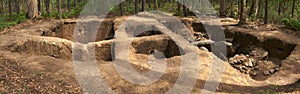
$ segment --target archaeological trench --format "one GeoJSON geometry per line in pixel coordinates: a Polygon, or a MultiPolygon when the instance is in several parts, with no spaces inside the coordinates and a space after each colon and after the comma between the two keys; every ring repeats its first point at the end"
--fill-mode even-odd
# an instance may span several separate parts
{"type": "MultiPolygon", "coordinates": [[[[222,76],[222,79],[217,89],[218,93],[228,93],[243,92],[250,93],[279,92],[295,92],[294,88],[300,88],[299,84],[300,72],[300,38],[294,37],[278,31],[260,31],[233,26],[223,26],[223,30],[226,38],[227,58],[225,62],[225,69],[222,76]]],[[[83,22],[87,25],[102,22],[97,32],[95,33],[96,37],[87,38],[83,35],[90,29],[89,26],[83,26],[84,30],[79,29],[77,38],[84,37],[83,40],[75,41],[83,45],[87,45],[87,48],[91,47],[95,47],[95,58],[97,59],[99,71],[107,83],[115,92],[134,93],[141,93],[145,92],[158,93],[162,93],[168,91],[174,84],[180,71],[180,56],[185,54],[180,52],[180,47],[167,35],[155,30],[147,31],[135,36],[130,49],[130,56],[131,64],[135,70],[141,73],[147,72],[151,67],[146,63],[152,50],[158,50],[164,53],[167,58],[167,68],[161,79],[156,82],[146,86],[133,84],[128,82],[120,77],[114,68],[112,61],[111,48],[113,44],[115,32],[122,23],[127,17],[119,17],[121,18],[91,19],[86,20],[83,22]]],[[[17,62],[22,62],[22,65],[35,71],[49,70],[49,63],[53,67],[58,67],[50,71],[55,75],[52,79],[65,79],[67,83],[71,83],[71,85],[78,85],[72,64],[72,60],[79,60],[87,58],[83,55],[71,55],[74,50],[84,53],[83,49],[72,48],[72,44],[75,39],[73,38],[77,20],[65,20],[62,22],[55,22],[36,25],[22,30],[1,35],[1,57],[13,60],[17,62]],[[53,61],[45,64],[47,60],[53,61]]],[[[200,93],[203,87],[212,67],[211,60],[213,56],[210,47],[214,42],[206,42],[208,43],[198,44],[197,43],[201,69],[192,93],[200,93]]],[[[189,29],[188,31],[193,33],[192,37],[194,41],[203,41],[210,40],[203,26],[208,26],[215,27],[212,25],[205,25],[193,18],[179,18],[189,29]]],[[[147,21],[152,17],[137,16],[138,21],[147,21]]],[[[172,25],[172,22],[169,23],[156,20],[166,25],[172,25]]],[[[63,89],[66,93],[69,89],[63,89]]],[[[186,28],[179,28],[180,30],[186,28]]]]}

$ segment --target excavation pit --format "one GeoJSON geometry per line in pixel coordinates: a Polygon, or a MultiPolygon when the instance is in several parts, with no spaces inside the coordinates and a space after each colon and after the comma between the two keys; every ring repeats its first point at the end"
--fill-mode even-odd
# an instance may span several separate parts
{"type": "Polygon", "coordinates": [[[231,40],[232,44],[234,44],[230,48],[231,52],[228,51],[228,63],[233,67],[242,73],[248,74],[255,80],[263,81],[270,77],[278,71],[280,71],[281,67],[282,64],[285,59],[290,56],[292,51],[294,51],[296,44],[281,40],[277,38],[270,37],[262,35],[258,35],[254,33],[249,32],[235,31],[226,30],[225,32],[227,40],[231,40]]]}

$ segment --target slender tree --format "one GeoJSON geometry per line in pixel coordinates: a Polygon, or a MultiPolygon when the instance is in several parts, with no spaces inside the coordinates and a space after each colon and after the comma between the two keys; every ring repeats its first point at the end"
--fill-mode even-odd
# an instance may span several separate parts
{"type": "Polygon", "coordinates": [[[50,15],[50,0],[45,0],[45,6],[47,14],[50,15]]]}
{"type": "Polygon", "coordinates": [[[67,0],[67,8],[70,13],[71,8],[70,7],[70,0],[67,0]]]}
{"type": "Polygon", "coordinates": [[[155,0],[154,5],[154,10],[158,10],[158,0],[155,0]]]}
{"type": "Polygon", "coordinates": [[[9,15],[12,16],[12,7],[11,0],[8,0],[9,5],[8,3],[9,7],[9,15]]]}
{"type": "Polygon", "coordinates": [[[263,9],[262,5],[263,6],[262,2],[264,1],[260,0],[259,0],[258,4],[259,2],[258,7],[258,11],[256,15],[256,18],[261,18],[262,16],[262,9],[263,11],[262,7],[263,9]]]}
{"type": "Polygon", "coordinates": [[[258,10],[258,6],[259,0],[252,0],[252,4],[250,9],[249,12],[248,16],[250,16],[254,14],[255,16],[257,14],[258,10]]]}
{"type": "Polygon", "coordinates": [[[294,16],[295,6],[296,0],[293,0],[292,7],[292,19],[294,16]]]}
{"type": "Polygon", "coordinates": [[[73,6],[76,7],[77,3],[77,0],[74,0],[73,2],[73,6]]]}
{"type": "Polygon", "coordinates": [[[142,11],[145,11],[145,5],[146,1],[144,0],[142,0],[142,11]]]}
{"type": "Polygon", "coordinates": [[[135,9],[134,7],[135,11],[135,15],[136,14],[139,12],[138,7],[139,0],[135,0],[135,9]]]}
{"type": "Polygon", "coordinates": [[[240,9],[240,19],[239,17],[240,20],[238,24],[241,25],[247,24],[246,23],[246,17],[245,13],[244,13],[246,8],[246,4],[247,0],[240,0],[241,4],[240,9]]]}
{"type": "Polygon", "coordinates": [[[234,15],[234,0],[228,0],[229,2],[229,7],[228,8],[230,13],[230,17],[232,17],[233,19],[234,15]]]}
{"type": "Polygon", "coordinates": [[[0,14],[2,17],[3,13],[3,9],[2,4],[3,6],[2,1],[0,1],[0,14]]]}
{"type": "Polygon", "coordinates": [[[15,2],[15,10],[17,14],[20,14],[20,9],[19,0],[14,0],[15,2]]]}
{"type": "Polygon", "coordinates": [[[268,7],[268,1],[270,0],[265,0],[265,13],[264,20],[264,24],[268,24],[268,9],[269,5],[268,7]]]}
{"type": "Polygon", "coordinates": [[[58,4],[58,9],[59,15],[59,19],[62,19],[62,15],[61,4],[61,0],[57,0],[58,4]]]}
{"type": "Polygon", "coordinates": [[[277,11],[278,15],[281,15],[281,10],[282,4],[281,0],[278,0],[278,13],[277,11]]]}
{"type": "Polygon", "coordinates": [[[185,1],[181,2],[184,4],[182,4],[183,12],[184,16],[187,16],[187,11],[186,2],[185,1]]]}
{"type": "Polygon", "coordinates": [[[38,0],[38,11],[41,12],[41,0],[38,0]]]}
{"type": "Polygon", "coordinates": [[[283,0],[283,1],[282,14],[285,14],[287,9],[287,7],[286,0],[283,0]]]}
{"type": "Polygon", "coordinates": [[[151,8],[151,0],[148,0],[148,7],[151,8]]]}
{"type": "Polygon", "coordinates": [[[181,10],[181,6],[180,2],[177,2],[177,9],[179,13],[181,10]]]}
{"type": "Polygon", "coordinates": [[[220,0],[220,17],[226,17],[226,1],[224,0],[220,0]]]}
{"type": "Polygon", "coordinates": [[[123,14],[123,3],[120,3],[119,6],[119,11],[121,17],[123,14]]]}

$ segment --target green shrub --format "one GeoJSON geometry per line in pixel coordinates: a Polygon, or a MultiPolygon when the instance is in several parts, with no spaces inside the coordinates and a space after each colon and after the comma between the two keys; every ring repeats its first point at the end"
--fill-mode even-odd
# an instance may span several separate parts
{"type": "Polygon", "coordinates": [[[282,24],[284,24],[287,28],[298,31],[300,30],[300,21],[296,19],[292,18],[286,18],[282,20],[282,24]]]}
{"type": "Polygon", "coordinates": [[[177,11],[177,12],[173,14],[173,16],[177,16],[184,17],[184,16],[183,12],[179,11],[177,11]]]}
{"type": "Polygon", "coordinates": [[[14,14],[10,15],[2,15],[0,18],[0,29],[9,27],[14,25],[19,24],[24,21],[26,20],[26,18],[25,14],[21,14],[17,15],[18,14],[14,14]]]}

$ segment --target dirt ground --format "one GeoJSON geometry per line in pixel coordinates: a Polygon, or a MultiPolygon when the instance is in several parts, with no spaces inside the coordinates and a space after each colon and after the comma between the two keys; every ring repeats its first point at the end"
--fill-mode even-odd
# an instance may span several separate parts
{"type": "MultiPolygon", "coordinates": [[[[65,36],[60,36],[59,33],[60,28],[57,20],[43,21],[28,21],[4,30],[0,32],[0,94],[19,93],[61,93],[82,94],[83,92],[77,80],[73,66],[72,55],[72,39],[64,39],[65,36]]],[[[226,61],[224,63],[225,69],[222,75],[222,79],[215,93],[293,93],[295,94],[300,93],[300,38],[298,33],[290,33],[293,32],[300,32],[281,29],[275,29],[268,26],[250,27],[230,26],[238,21],[232,21],[224,18],[222,21],[224,31],[236,32],[240,32],[258,37],[258,40],[265,41],[265,39],[272,38],[278,39],[288,43],[296,45],[288,57],[280,62],[283,62],[279,71],[270,76],[266,80],[260,81],[254,80],[248,75],[240,72],[234,68],[226,61]]],[[[117,93],[148,93],[155,94],[167,92],[175,84],[180,72],[180,63],[181,57],[174,51],[169,51],[170,47],[174,47],[169,37],[164,35],[154,33],[148,34],[146,32],[146,36],[137,37],[134,41],[130,56],[131,64],[135,70],[141,73],[144,73],[151,69],[148,63],[149,55],[148,51],[155,49],[162,51],[171,56],[166,59],[167,63],[167,67],[166,71],[158,81],[146,86],[133,84],[120,77],[115,68],[111,60],[110,51],[111,44],[113,40],[105,38],[99,38],[99,41],[87,44],[89,46],[95,46],[98,66],[100,72],[107,84],[117,93]]],[[[208,51],[199,49],[198,51],[201,68],[200,74],[191,93],[196,94],[201,93],[202,90],[208,78],[213,63],[211,61],[214,55],[208,51]]],[[[67,28],[72,29],[66,33],[73,33],[74,29],[74,19],[64,20],[67,28]]],[[[115,26],[105,26],[103,30],[99,30],[98,32],[110,32],[115,26]]],[[[107,24],[114,23],[111,25],[116,25],[120,19],[107,19],[107,24]]],[[[100,35],[108,38],[110,33],[106,33],[107,35],[100,35]]]]}

